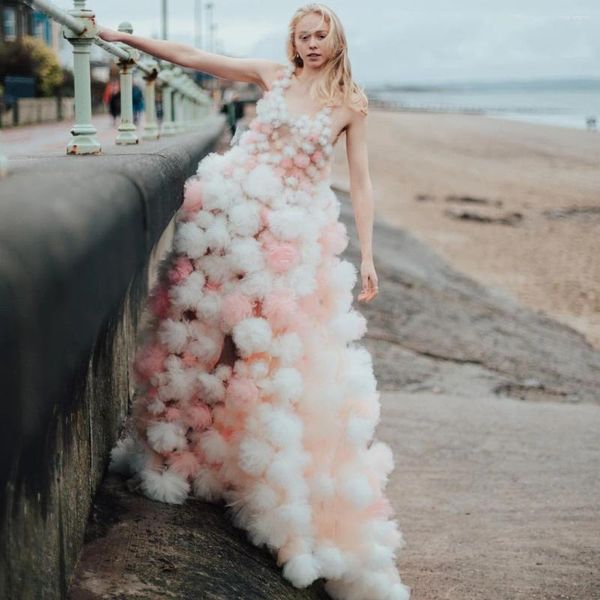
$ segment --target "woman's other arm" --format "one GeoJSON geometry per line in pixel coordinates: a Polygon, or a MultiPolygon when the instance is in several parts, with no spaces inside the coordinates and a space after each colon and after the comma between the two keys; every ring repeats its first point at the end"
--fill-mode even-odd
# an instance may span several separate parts
{"type": "Polygon", "coordinates": [[[270,83],[275,75],[276,71],[284,66],[266,59],[229,57],[224,55],[207,52],[186,44],[165,40],[153,39],[101,27],[98,34],[103,40],[111,42],[120,41],[155,57],[227,80],[254,83],[258,85],[264,90],[268,89],[266,82],[270,83]]]}
{"type": "Polygon", "coordinates": [[[361,253],[361,276],[362,290],[357,299],[369,301],[378,293],[378,280],[373,261],[372,236],[374,213],[374,207],[373,192],[368,163],[366,115],[361,112],[352,110],[352,116],[346,132],[346,143],[350,183],[350,192],[355,218],[361,253]]]}

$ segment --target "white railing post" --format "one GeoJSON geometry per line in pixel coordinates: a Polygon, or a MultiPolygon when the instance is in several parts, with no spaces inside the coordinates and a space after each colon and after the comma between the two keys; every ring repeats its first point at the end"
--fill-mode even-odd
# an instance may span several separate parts
{"type": "Polygon", "coordinates": [[[72,16],[85,21],[85,29],[79,34],[63,25],[63,36],[73,45],[75,108],[75,123],[71,131],[71,138],[66,147],[67,154],[97,154],[101,152],[101,145],[96,138],[97,129],[92,125],[90,61],[90,53],[92,42],[97,32],[93,12],[85,7],[86,0],[74,0],[74,9],[67,11],[72,16]]]}
{"type": "MultiPolygon", "coordinates": [[[[116,42],[116,45],[127,52],[130,58],[126,59],[120,59],[117,61],[120,71],[120,83],[121,117],[115,144],[124,145],[137,144],[139,140],[137,133],[136,127],[133,121],[132,84],[132,72],[135,64],[139,59],[140,54],[138,50],[131,47],[122,42],[116,42]]],[[[133,28],[131,24],[127,22],[123,22],[119,24],[118,30],[122,32],[133,33],[133,28]]]]}
{"type": "Polygon", "coordinates": [[[171,85],[173,74],[168,64],[163,63],[160,74],[160,78],[162,83],[162,100],[163,114],[161,128],[160,132],[162,136],[168,136],[176,133],[173,118],[173,89],[171,85]]]}
{"type": "Polygon", "coordinates": [[[181,133],[184,131],[183,122],[183,116],[182,111],[183,107],[182,100],[182,93],[181,91],[183,70],[179,67],[177,67],[172,70],[173,76],[174,90],[173,97],[174,119],[175,133],[181,133]]]}
{"type": "Polygon", "coordinates": [[[183,82],[184,93],[183,100],[184,129],[187,131],[192,128],[191,116],[191,103],[189,95],[190,91],[189,87],[190,81],[186,76],[183,82]]]}
{"type": "Polygon", "coordinates": [[[147,140],[155,140],[159,138],[159,133],[156,116],[155,97],[155,89],[158,65],[157,61],[153,60],[146,60],[146,65],[153,70],[152,74],[147,74],[143,77],[146,83],[144,91],[145,112],[144,115],[144,127],[142,139],[147,140]]]}

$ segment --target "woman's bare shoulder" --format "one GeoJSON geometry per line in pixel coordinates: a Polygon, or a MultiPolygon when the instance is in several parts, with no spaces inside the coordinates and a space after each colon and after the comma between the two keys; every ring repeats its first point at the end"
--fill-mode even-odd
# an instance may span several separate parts
{"type": "Polygon", "coordinates": [[[287,67],[286,65],[273,61],[265,59],[256,59],[255,69],[258,76],[258,85],[264,91],[270,91],[273,82],[279,77],[280,77],[287,67]]]}

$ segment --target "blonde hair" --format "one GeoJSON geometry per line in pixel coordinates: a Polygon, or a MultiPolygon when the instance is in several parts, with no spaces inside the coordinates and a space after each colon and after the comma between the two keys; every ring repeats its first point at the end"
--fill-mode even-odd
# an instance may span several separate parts
{"type": "Polygon", "coordinates": [[[329,26],[329,30],[323,41],[329,53],[330,57],[326,64],[322,67],[323,75],[312,84],[309,94],[312,99],[325,105],[346,105],[367,115],[368,99],[364,92],[352,79],[350,62],[348,56],[346,38],[342,24],[336,14],[325,5],[317,3],[311,3],[298,8],[289,23],[289,33],[286,46],[287,59],[297,67],[303,67],[303,60],[297,53],[295,49],[295,35],[297,24],[305,15],[314,13],[321,15],[321,20],[316,29],[318,30],[325,21],[329,26]]]}

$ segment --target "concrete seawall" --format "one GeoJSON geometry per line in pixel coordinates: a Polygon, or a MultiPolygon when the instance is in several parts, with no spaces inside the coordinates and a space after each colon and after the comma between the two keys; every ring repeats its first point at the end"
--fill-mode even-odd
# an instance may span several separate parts
{"type": "Polygon", "coordinates": [[[147,293],[149,273],[157,259],[160,240],[182,200],[183,182],[195,172],[199,160],[212,149],[226,126],[223,116],[212,116],[200,131],[133,147],[112,147],[95,157],[33,156],[11,160],[10,176],[0,183],[0,371],[4,385],[0,408],[0,598],[64,598],[80,550],[92,499],[103,475],[109,452],[129,404],[128,362],[132,352],[141,309],[147,293]]]}

